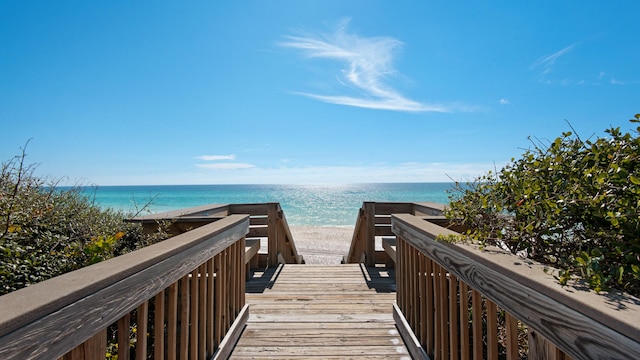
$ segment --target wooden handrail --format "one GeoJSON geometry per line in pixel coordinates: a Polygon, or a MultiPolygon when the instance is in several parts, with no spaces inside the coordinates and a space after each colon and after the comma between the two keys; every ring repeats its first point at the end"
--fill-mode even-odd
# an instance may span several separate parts
{"type": "MultiPolygon", "coordinates": [[[[244,306],[244,238],[248,231],[249,219],[247,215],[231,215],[212,223],[139,250],[59,276],[0,297],[0,359],[55,359],[64,355],[66,360],[85,357],[104,358],[106,350],[106,330],[116,322],[120,328],[121,352],[129,352],[130,318],[131,311],[137,309],[138,317],[135,322],[144,335],[149,304],[162,305],[167,301],[167,343],[179,338],[182,344],[178,349],[176,343],[168,343],[167,348],[172,351],[208,353],[210,357],[244,306]],[[213,303],[223,307],[216,313],[205,310],[213,303]],[[182,324],[181,335],[171,338],[171,331],[175,333],[178,322],[182,324]],[[181,315],[177,315],[178,302],[182,303],[181,315]]],[[[155,314],[155,329],[165,328],[164,314],[155,314]]],[[[145,350],[138,358],[146,358],[146,337],[137,336],[139,346],[145,350]]],[[[163,336],[155,341],[156,346],[164,343],[164,332],[158,332],[163,336]]],[[[163,346],[155,351],[165,351],[163,346]]]]}
{"type": "Polygon", "coordinates": [[[420,202],[416,203],[408,202],[364,202],[358,214],[349,252],[344,258],[342,262],[349,263],[354,263],[363,262],[368,266],[372,266],[378,263],[386,263],[390,260],[385,255],[385,251],[376,251],[376,237],[396,237],[391,230],[391,214],[405,213],[420,216],[439,218],[446,220],[443,215],[445,206],[441,204],[426,202],[420,202]]]}
{"type": "Polygon", "coordinates": [[[541,265],[495,248],[485,248],[482,252],[475,245],[435,241],[439,235],[446,237],[454,232],[409,214],[400,214],[392,216],[392,228],[397,237],[397,258],[396,269],[398,306],[428,355],[433,359],[458,358],[467,359],[474,353],[473,358],[497,358],[498,341],[497,306],[505,312],[506,349],[508,356],[516,356],[518,350],[518,321],[528,329],[529,359],[542,359],[566,353],[576,359],[640,359],[640,300],[625,294],[597,294],[582,288],[562,287],[541,265]]]}
{"type": "Polygon", "coordinates": [[[170,222],[169,232],[173,234],[179,234],[189,230],[218,220],[232,214],[246,214],[250,216],[250,226],[248,238],[263,238],[267,240],[267,254],[258,254],[257,266],[273,266],[283,261],[287,263],[303,263],[304,259],[297,251],[294,240],[282,209],[279,203],[255,203],[251,204],[212,204],[161,213],[135,217],[127,221],[142,223],[148,233],[157,231],[160,222],[170,222]]]}

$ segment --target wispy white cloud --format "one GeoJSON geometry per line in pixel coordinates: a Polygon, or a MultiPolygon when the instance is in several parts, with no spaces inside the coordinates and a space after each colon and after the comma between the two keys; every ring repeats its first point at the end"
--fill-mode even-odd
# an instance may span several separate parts
{"type": "Polygon", "coordinates": [[[228,155],[206,155],[196,156],[195,158],[200,160],[207,161],[212,161],[231,160],[235,160],[236,156],[232,154],[228,155]]]}
{"type": "Polygon", "coordinates": [[[535,61],[533,65],[531,65],[531,70],[538,68],[542,69],[541,71],[541,75],[546,75],[552,72],[552,68],[555,64],[558,59],[563,56],[567,54],[575,48],[576,44],[572,44],[550,55],[546,55],[542,57],[535,61]]]}
{"type": "Polygon", "coordinates": [[[329,103],[373,109],[379,109],[410,112],[445,112],[450,110],[444,106],[428,104],[406,98],[389,84],[389,79],[398,75],[397,70],[392,66],[396,50],[402,46],[402,42],[391,37],[366,37],[346,32],[350,19],[344,19],[333,33],[323,34],[314,34],[306,32],[298,36],[285,36],[286,41],[280,43],[281,46],[298,49],[311,58],[321,58],[338,61],[345,65],[340,74],[340,82],[346,87],[350,87],[358,91],[358,95],[330,95],[314,94],[303,92],[297,93],[305,96],[329,103]]]}
{"type": "Polygon", "coordinates": [[[205,164],[196,164],[195,166],[202,169],[225,170],[249,169],[255,167],[254,165],[246,163],[207,163],[205,164]]]}
{"type": "Polygon", "coordinates": [[[509,105],[510,103],[511,102],[507,99],[503,98],[499,100],[499,104],[504,105],[509,105]]]}
{"type": "Polygon", "coordinates": [[[247,163],[231,162],[223,162],[229,160],[236,160],[236,156],[232,154],[227,155],[206,155],[196,156],[195,158],[200,160],[207,161],[217,161],[213,163],[205,163],[195,164],[195,166],[201,169],[216,170],[229,170],[248,169],[256,167],[252,164],[247,163]],[[218,161],[224,161],[222,162],[216,162],[218,161]]]}

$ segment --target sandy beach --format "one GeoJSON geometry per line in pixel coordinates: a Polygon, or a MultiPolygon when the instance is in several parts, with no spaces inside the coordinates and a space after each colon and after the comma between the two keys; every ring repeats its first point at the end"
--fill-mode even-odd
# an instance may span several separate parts
{"type": "Polygon", "coordinates": [[[289,226],[298,252],[303,256],[307,264],[340,264],[343,257],[348,253],[353,235],[354,227],[348,226],[289,226]]]}

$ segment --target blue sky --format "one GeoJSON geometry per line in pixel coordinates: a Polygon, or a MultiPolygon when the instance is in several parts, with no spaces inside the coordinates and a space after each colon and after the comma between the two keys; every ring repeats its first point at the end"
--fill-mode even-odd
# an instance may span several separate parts
{"type": "Polygon", "coordinates": [[[64,184],[122,185],[127,184],[329,183],[464,181],[518,158],[529,145],[528,136],[551,140],[569,129],[568,120],[583,138],[600,135],[611,125],[631,129],[627,120],[640,111],[640,1],[488,1],[468,3],[436,1],[280,1],[4,1],[0,3],[0,120],[3,132],[0,153],[3,162],[18,154],[29,138],[27,162],[39,164],[37,174],[62,179],[64,184]]]}

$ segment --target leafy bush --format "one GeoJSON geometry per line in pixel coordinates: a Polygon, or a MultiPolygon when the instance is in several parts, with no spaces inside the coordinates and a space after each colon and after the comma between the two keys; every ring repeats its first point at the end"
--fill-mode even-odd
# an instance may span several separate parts
{"type": "Polygon", "coordinates": [[[144,235],[139,225],[124,222],[125,214],[118,211],[100,209],[85,196],[79,187],[66,191],[58,190],[56,181],[39,178],[34,175],[35,165],[25,165],[25,153],[23,149],[22,154],[2,164],[0,178],[0,295],[7,293],[67,272],[116,256],[162,239],[162,235],[144,235]]]}
{"type": "MultiPolygon", "coordinates": [[[[520,254],[560,269],[558,279],[563,285],[575,275],[586,280],[590,287],[598,291],[613,287],[624,290],[635,295],[640,295],[640,137],[640,126],[631,133],[622,133],[619,128],[608,128],[606,137],[583,141],[578,135],[567,132],[544,147],[539,141],[519,159],[515,160],[497,172],[491,172],[466,185],[458,184],[450,195],[451,203],[446,215],[456,224],[468,228],[467,234],[471,239],[505,248],[515,254],[520,254]]],[[[640,123],[639,113],[630,122],[640,123]]]]}

